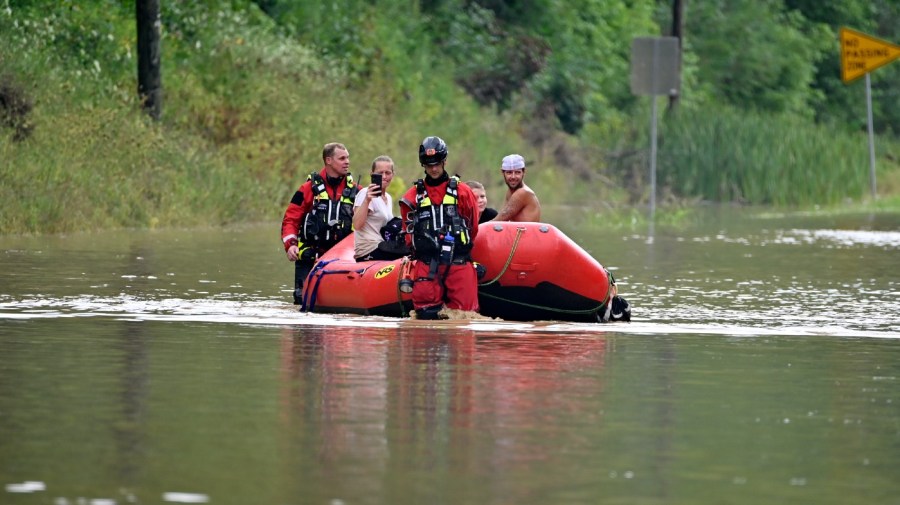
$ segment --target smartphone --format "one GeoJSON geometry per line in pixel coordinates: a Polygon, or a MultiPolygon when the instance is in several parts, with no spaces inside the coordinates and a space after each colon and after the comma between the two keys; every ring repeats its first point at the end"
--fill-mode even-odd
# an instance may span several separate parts
{"type": "Polygon", "coordinates": [[[371,177],[371,184],[375,184],[379,186],[379,189],[375,192],[373,192],[373,195],[380,195],[381,193],[381,187],[383,182],[382,178],[382,174],[372,174],[371,177]]]}

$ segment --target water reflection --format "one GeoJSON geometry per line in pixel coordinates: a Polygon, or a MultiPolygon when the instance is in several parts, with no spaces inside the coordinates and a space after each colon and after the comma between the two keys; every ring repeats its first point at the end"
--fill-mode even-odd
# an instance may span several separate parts
{"type": "Polygon", "coordinates": [[[228,233],[199,230],[0,239],[0,478],[7,487],[2,503],[76,503],[101,497],[121,503],[171,501],[229,503],[705,503],[714,498],[731,503],[889,503],[900,491],[895,475],[898,411],[900,276],[897,264],[899,217],[875,220],[750,218],[732,223],[717,215],[711,224],[681,229],[657,229],[650,244],[644,234],[579,227],[565,231],[613,269],[636,312],[633,323],[610,325],[539,322],[476,321],[427,325],[404,319],[298,313],[287,301],[289,273],[267,226],[228,233]]]}
{"type": "Polygon", "coordinates": [[[116,447],[116,458],[112,468],[118,476],[118,480],[127,488],[134,488],[141,481],[145,455],[145,422],[147,397],[149,393],[150,374],[148,368],[149,353],[146,347],[146,337],[143,325],[132,322],[123,322],[118,351],[121,355],[122,366],[120,375],[119,398],[118,404],[121,410],[120,414],[111,427],[116,447]]]}
{"type": "MultiPolygon", "coordinates": [[[[404,327],[399,332],[293,328],[283,330],[280,347],[281,376],[279,417],[292,444],[316,455],[317,466],[306,469],[331,487],[353,481],[352,495],[321,498],[351,500],[377,496],[385,491],[385,476],[407,471],[417,497],[427,501],[438,491],[464,497],[473,490],[451,489],[439,478],[451,469],[481,480],[498,468],[525,475],[560,458],[559,443],[578,445],[578,440],[564,441],[571,425],[565,419],[577,419],[579,423],[601,422],[607,341],[603,336],[561,339],[551,333],[508,335],[481,334],[458,326],[444,329],[404,327]]],[[[510,484],[492,491],[512,502],[522,487],[510,484]]],[[[288,496],[311,492],[308,486],[289,490],[288,496]]],[[[479,503],[487,497],[467,496],[479,503]]],[[[422,502],[406,497],[405,502],[422,502]]]]}
{"type": "MultiPolygon", "coordinates": [[[[145,455],[144,428],[150,377],[146,341],[145,326],[131,321],[122,321],[117,351],[121,354],[120,397],[118,404],[121,409],[120,417],[112,423],[111,429],[116,446],[116,458],[112,469],[126,490],[135,488],[141,481],[145,455]]],[[[122,268],[127,274],[123,279],[133,275],[139,281],[150,276],[151,271],[145,258],[152,258],[153,250],[143,247],[136,242],[131,245],[130,253],[124,257],[122,268]]],[[[131,287],[122,285],[123,291],[131,287]]]]}

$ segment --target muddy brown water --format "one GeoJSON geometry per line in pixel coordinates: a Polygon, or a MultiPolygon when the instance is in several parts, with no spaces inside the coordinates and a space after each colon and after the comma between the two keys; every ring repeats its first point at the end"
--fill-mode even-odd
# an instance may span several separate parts
{"type": "Polygon", "coordinates": [[[414,504],[681,503],[897,503],[900,489],[900,259],[900,215],[793,215],[714,209],[679,227],[609,231],[590,213],[554,223],[614,272],[633,308],[632,323],[600,324],[482,320],[427,323],[402,319],[298,313],[289,303],[291,271],[279,244],[277,224],[211,229],[113,232],[44,237],[0,237],[0,482],[0,504],[54,503],[414,504]]]}

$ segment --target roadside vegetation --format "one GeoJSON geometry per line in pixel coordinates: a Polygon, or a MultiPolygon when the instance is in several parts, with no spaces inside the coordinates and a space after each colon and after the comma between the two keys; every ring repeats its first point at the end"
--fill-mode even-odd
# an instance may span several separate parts
{"type": "MultiPolygon", "coordinates": [[[[0,182],[0,233],[48,233],[107,228],[209,225],[251,221],[277,222],[290,196],[308,173],[320,167],[321,145],[334,139],[348,144],[356,177],[366,174],[372,158],[387,153],[397,161],[398,176],[391,188],[396,195],[421,174],[415,152],[424,135],[439,134],[450,144],[450,171],[486,183],[493,203],[498,204],[504,191],[497,169],[502,156],[516,151],[529,159],[528,182],[548,205],[576,205],[598,214],[636,216],[648,200],[649,100],[629,93],[630,39],[669,33],[672,1],[577,1],[347,0],[328,2],[273,0],[162,2],[163,114],[158,123],[145,116],[137,99],[134,3],[126,0],[0,0],[0,182]]],[[[691,202],[704,201],[783,206],[858,205],[868,200],[868,160],[863,82],[844,85],[839,79],[837,28],[846,25],[891,41],[900,40],[900,6],[890,0],[856,1],[747,0],[723,6],[705,2],[686,3],[682,95],[671,110],[661,98],[658,170],[660,212],[680,216],[691,202]]],[[[877,136],[879,198],[872,208],[897,207],[900,188],[900,102],[900,62],[872,73],[877,136]]]]}

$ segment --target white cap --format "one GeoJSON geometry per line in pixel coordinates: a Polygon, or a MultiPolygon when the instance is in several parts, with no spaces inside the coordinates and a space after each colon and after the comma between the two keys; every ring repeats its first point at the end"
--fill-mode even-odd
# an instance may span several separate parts
{"type": "Polygon", "coordinates": [[[505,171],[506,170],[516,170],[525,168],[525,163],[524,158],[520,155],[514,154],[503,157],[501,169],[505,171]]]}

